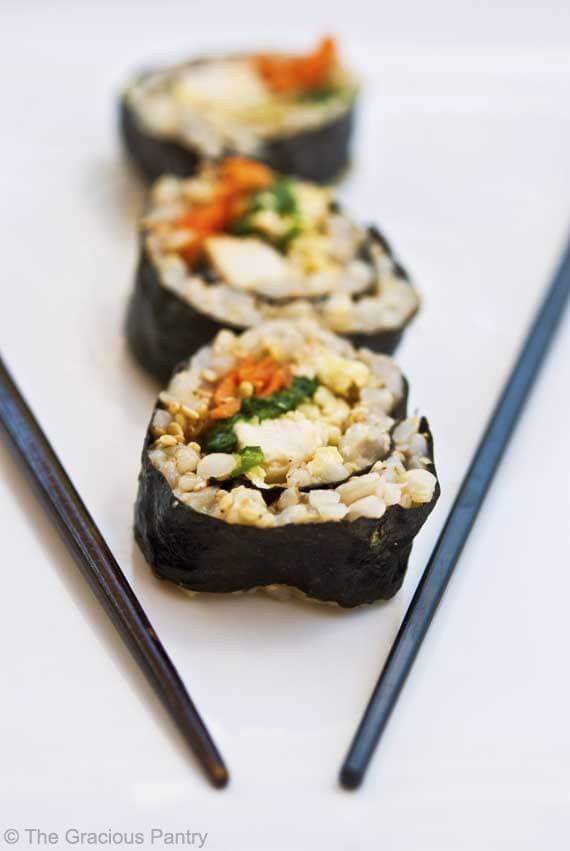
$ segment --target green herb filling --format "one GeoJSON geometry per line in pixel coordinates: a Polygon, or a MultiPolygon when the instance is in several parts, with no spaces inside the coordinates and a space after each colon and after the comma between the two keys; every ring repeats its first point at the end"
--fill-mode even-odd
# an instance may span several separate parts
{"type": "Polygon", "coordinates": [[[290,218],[291,222],[289,228],[279,242],[281,247],[286,247],[291,240],[301,233],[301,226],[298,207],[291,179],[287,177],[279,177],[269,188],[253,193],[250,197],[246,212],[232,224],[231,232],[237,236],[246,236],[258,233],[262,236],[267,237],[264,233],[256,228],[253,218],[256,213],[267,210],[274,212],[283,217],[290,218]]]}
{"type": "Polygon", "coordinates": [[[265,459],[261,447],[257,446],[246,446],[235,454],[237,464],[232,473],[232,477],[237,477],[242,475],[254,467],[262,465],[265,459]]]}

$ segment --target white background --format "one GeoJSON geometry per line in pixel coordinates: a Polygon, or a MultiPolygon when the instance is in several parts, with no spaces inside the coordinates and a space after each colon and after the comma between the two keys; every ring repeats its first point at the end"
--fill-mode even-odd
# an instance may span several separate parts
{"type": "Polygon", "coordinates": [[[206,848],[227,851],[368,851],[566,850],[570,844],[570,784],[568,400],[570,337],[566,323],[556,342],[361,791],[343,792],[335,783],[342,757],[525,329],[565,241],[570,203],[570,15],[568,2],[354,2],[160,2],[0,3],[2,296],[0,336],[3,353],[165,643],[232,769],[232,784],[222,793],[208,787],[151,690],[101,613],[2,440],[0,485],[2,553],[0,605],[1,720],[0,829],[17,828],[147,831],[151,828],[209,831],[206,848]],[[415,277],[426,301],[397,356],[411,381],[411,404],[431,418],[443,493],[438,508],[418,538],[403,591],[391,603],[347,612],[249,597],[202,597],[196,600],[154,579],[132,542],[131,525],[141,444],[156,388],[129,360],[121,328],[135,263],[134,221],[141,202],[140,188],[121,162],[115,132],[115,95],[132,68],[210,48],[288,44],[305,49],[325,29],[335,32],[365,83],[353,168],[338,192],[359,218],[378,221],[415,277]]]}

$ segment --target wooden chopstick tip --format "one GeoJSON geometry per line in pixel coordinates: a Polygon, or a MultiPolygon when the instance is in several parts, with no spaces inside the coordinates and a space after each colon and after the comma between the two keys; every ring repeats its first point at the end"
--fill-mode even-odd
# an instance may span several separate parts
{"type": "Polygon", "coordinates": [[[357,770],[346,764],[342,768],[339,775],[339,782],[342,787],[348,791],[353,791],[359,788],[363,779],[363,772],[357,770]]]}
{"type": "Polygon", "coordinates": [[[230,779],[230,775],[225,765],[221,764],[216,764],[210,767],[209,776],[214,787],[220,789],[227,787],[230,779]]]}

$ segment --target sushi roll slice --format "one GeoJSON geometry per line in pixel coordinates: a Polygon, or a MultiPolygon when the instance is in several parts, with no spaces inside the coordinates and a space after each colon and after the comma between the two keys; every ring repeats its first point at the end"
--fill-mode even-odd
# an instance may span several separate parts
{"type": "Polygon", "coordinates": [[[439,489],[434,467],[432,441],[426,419],[406,416],[407,383],[398,367],[390,357],[354,347],[310,320],[279,320],[262,324],[239,335],[224,329],[174,374],[166,390],[160,394],[145,438],[135,515],[135,536],[146,558],[158,576],[195,591],[232,592],[268,586],[289,586],[314,599],[350,607],[392,597],[402,584],[413,540],[438,499],[439,489]]]}
{"type": "Polygon", "coordinates": [[[353,75],[340,64],[334,39],[325,37],[313,52],[304,56],[265,53],[200,59],[142,74],[127,86],[120,105],[120,124],[127,151],[149,180],[168,173],[183,176],[192,175],[203,160],[238,154],[256,158],[283,172],[320,182],[330,181],[346,167],[357,89],[353,75]]]}
{"type": "Polygon", "coordinates": [[[281,175],[256,161],[230,157],[221,163],[204,165],[194,178],[163,177],[153,186],[140,230],[141,254],[127,320],[127,334],[132,351],[143,366],[165,383],[175,365],[211,340],[222,326],[239,331],[267,320],[309,318],[374,350],[391,353],[419,305],[419,297],[402,267],[395,260],[386,241],[377,230],[356,224],[335,202],[330,189],[281,175]]]}

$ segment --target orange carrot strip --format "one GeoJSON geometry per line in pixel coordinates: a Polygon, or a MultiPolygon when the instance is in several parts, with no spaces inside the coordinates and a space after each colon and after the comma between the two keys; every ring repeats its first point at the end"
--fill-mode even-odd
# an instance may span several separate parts
{"type": "Polygon", "coordinates": [[[288,366],[285,365],[275,370],[264,386],[257,394],[259,398],[263,398],[290,385],[292,381],[292,374],[288,366]]]}
{"type": "Polygon", "coordinates": [[[215,408],[210,411],[211,418],[216,419],[222,419],[230,417],[239,411],[241,404],[240,400],[235,398],[229,398],[215,408]]]}
{"type": "Polygon", "coordinates": [[[226,181],[232,189],[240,191],[252,191],[265,188],[271,184],[274,179],[272,171],[262,163],[242,157],[232,157],[227,159],[222,163],[221,170],[222,181],[226,181]]]}
{"type": "Polygon", "coordinates": [[[226,231],[234,220],[243,213],[247,198],[251,192],[265,188],[273,182],[273,172],[261,163],[242,157],[231,157],[221,164],[215,197],[209,202],[195,206],[177,220],[176,227],[191,229],[195,234],[193,239],[179,250],[179,254],[191,264],[197,259],[203,249],[204,242],[210,235],[226,231]]]}
{"type": "Polygon", "coordinates": [[[272,377],[259,389],[256,395],[260,398],[264,398],[270,395],[280,389],[282,385],[281,380],[279,373],[274,373],[272,377]]]}
{"type": "Polygon", "coordinates": [[[185,227],[197,230],[204,233],[222,230],[227,225],[229,216],[229,209],[226,199],[216,199],[206,204],[199,205],[190,210],[179,219],[177,223],[178,227],[185,227]]]}
{"type": "Polygon", "coordinates": [[[215,389],[213,396],[214,406],[210,412],[210,416],[214,419],[220,419],[229,417],[238,412],[241,406],[241,401],[238,397],[238,389],[241,381],[247,381],[254,385],[254,392],[257,397],[263,398],[291,384],[292,380],[292,373],[288,365],[284,364],[272,357],[266,357],[259,360],[251,358],[245,358],[239,361],[237,366],[225,375],[219,382],[215,389]]]}
{"type": "Polygon", "coordinates": [[[331,37],[327,37],[322,40],[314,53],[304,59],[299,65],[297,71],[298,76],[303,88],[310,89],[319,87],[326,83],[330,75],[332,69],[336,61],[336,46],[334,41],[331,37]]]}
{"type": "Polygon", "coordinates": [[[335,41],[332,37],[328,36],[321,40],[318,46],[313,52],[305,56],[291,57],[267,54],[258,55],[253,57],[254,66],[269,88],[275,91],[284,93],[317,88],[327,83],[337,59],[337,50],[335,41]]]}
{"type": "Polygon", "coordinates": [[[225,400],[230,399],[236,396],[239,380],[235,371],[231,371],[218,384],[214,393],[214,402],[217,404],[223,403],[225,400]]]}

